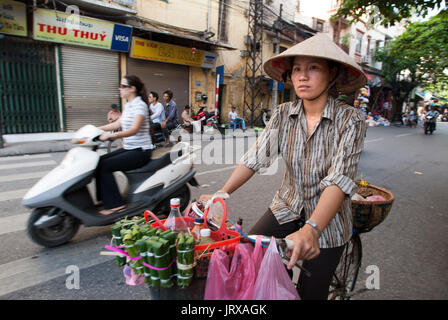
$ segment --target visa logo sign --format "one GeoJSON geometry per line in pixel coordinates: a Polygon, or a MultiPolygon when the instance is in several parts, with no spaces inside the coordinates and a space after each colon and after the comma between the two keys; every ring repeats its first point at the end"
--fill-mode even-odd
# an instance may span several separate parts
{"type": "Polygon", "coordinates": [[[115,35],[115,40],[118,41],[125,42],[129,42],[129,37],[127,36],[119,35],[115,35]]]}

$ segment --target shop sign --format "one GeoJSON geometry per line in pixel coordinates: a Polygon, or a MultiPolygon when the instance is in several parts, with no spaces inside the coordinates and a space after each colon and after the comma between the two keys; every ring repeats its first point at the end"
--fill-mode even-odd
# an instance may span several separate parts
{"type": "Polygon", "coordinates": [[[2,26],[0,33],[18,36],[27,36],[26,6],[24,3],[7,0],[0,0],[0,23],[2,26]]]}
{"type": "Polygon", "coordinates": [[[36,9],[34,13],[34,39],[39,40],[98,48],[126,52],[128,51],[132,32],[132,27],[91,18],[76,15],[72,15],[56,11],[41,9],[36,9]]]}
{"type": "Polygon", "coordinates": [[[178,64],[206,68],[214,68],[215,66],[217,55],[216,53],[206,51],[164,43],[133,37],[132,42],[130,57],[140,59],[178,64]]]}

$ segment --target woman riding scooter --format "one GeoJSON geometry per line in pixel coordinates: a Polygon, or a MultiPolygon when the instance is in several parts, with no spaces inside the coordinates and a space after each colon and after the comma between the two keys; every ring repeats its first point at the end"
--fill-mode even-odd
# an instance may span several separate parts
{"type": "Polygon", "coordinates": [[[110,124],[98,128],[105,131],[113,131],[121,128],[122,131],[102,134],[99,139],[103,141],[113,139],[123,138],[123,148],[114,151],[100,157],[96,173],[97,205],[103,205],[104,209],[98,212],[103,215],[110,215],[123,209],[127,206],[120,193],[114,177],[113,172],[118,171],[126,171],[139,168],[147,164],[150,160],[153,147],[150,135],[149,124],[150,112],[148,106],[148,96],[144,85],[138,77],[132,75],[122,78],[119,90],[121,97],[127,100],[122,116],[116,121],[110,124]]]}

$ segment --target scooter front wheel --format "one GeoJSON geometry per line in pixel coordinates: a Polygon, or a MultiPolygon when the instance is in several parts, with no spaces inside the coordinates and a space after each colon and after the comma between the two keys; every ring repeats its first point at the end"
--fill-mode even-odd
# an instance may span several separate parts
{"type": "Polygon", "coordinates": [[[62,245],[66,243],[72,239],[78,231],[80,224],[79,220],[65,212],[52,213],[59,210],[50,206],[46,208],[38,208],[33,211],[28,219],[27,228],[27,232],[32,241],[45,247],[54,247],[62,245]],[[54,222],[44,222],[40,225],[36,225],[40,222],[45,221],[51,221],[52,218],[54,222]]]}

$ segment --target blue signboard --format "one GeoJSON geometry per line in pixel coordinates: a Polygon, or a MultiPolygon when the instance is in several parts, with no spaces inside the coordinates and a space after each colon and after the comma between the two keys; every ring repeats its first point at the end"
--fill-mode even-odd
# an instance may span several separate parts
{"type": "Polygon", "coordinates": [[[220,66],[219,65],[216,69],[216,74],[220,76],[219,79],[219,84],[223,84],[224,82],[224,65],[220,66]]]}
{"type": "MultiPolygon", "coordinates": [[[[281,82],[277,82],[277,90],[278,92],[282,92],[284,89],[284,84],[281,82]]],[[[273,89],[273,82],[275,82],[271,79],[270,78],[269,85],[269,91],[272,91],[273,89]]]]}
{"type": "Polygon", "coordinates": [[[128,26],[115,24],[114,27],[113,37],[111,46],[111,50],[126,52],[129,50],[130,42],[131,44],[132,27],[128,26]]]}

